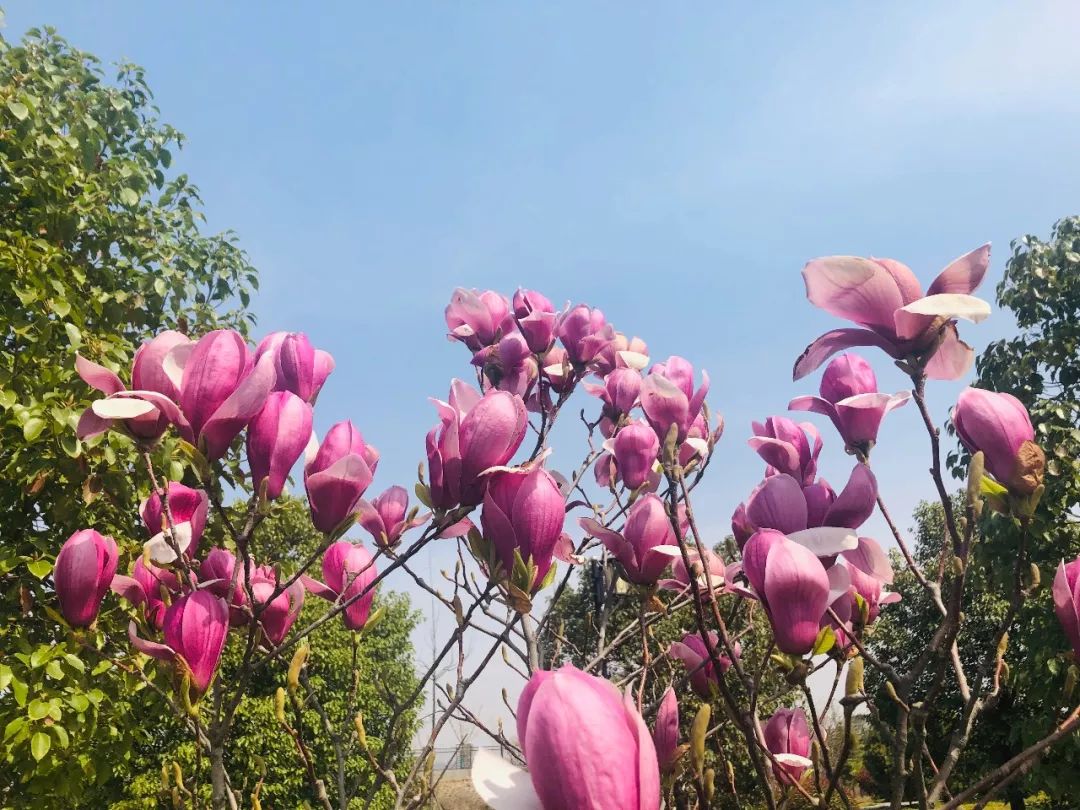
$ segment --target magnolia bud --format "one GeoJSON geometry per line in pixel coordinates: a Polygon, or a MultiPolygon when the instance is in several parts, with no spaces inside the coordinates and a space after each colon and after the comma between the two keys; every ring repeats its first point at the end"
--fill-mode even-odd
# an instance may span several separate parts
{"type": "Polygon", "coordinates": [[[857,656],[849,662],[846,680],[845,696],[852,697],[862,694],[864,690],[864,663],[861,656],[857,656]]]}
{"type": "Polygon", "coordinates": [[[705,744],[711,716],[711,707],[706,703],[701,705],[692,723],[691,736],[691,761],[695,775],[702,776],[704,768],[705,744]]]}
{"type": "Polygon", "coordinates": [[[286,722],[285,713],[285,703],[286,697],[284,688],[278,687],[275,693],[274,705],[275,717],[278,721],[283,724],[286,722]]]}
{"type": "Polygon", "coordinates": [[[309,645],[305,642],[296,649],[290,664],[287,676],[287,683],[290,691],[295,691],[299,686],[299,680],[300,674],[310,651],[309,645]]]}

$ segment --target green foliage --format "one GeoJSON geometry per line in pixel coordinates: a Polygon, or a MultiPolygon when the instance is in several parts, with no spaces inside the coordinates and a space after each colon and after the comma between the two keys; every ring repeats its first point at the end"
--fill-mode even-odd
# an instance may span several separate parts
{"type": "MultiPolygon", "coordinates": [[[[1038,441],[1047,455],[1046,492],[1031,528],[1027,545],[1030,559],[1040,568],[1042,587],[1021,611],[1013,641],[1022,645],[1009,656],[1015,692],[1015,707],[1005,723],[1011,747],[1021,748],[1046,735],[1070,700],[1062,691],[1073,659],[1053,612],[1050,588],[1058,561],[1080,555],[1080,296],[1080,217],[1072,216],[1057,222],[1048,241],[1029,235],[1014,241],[1004,277],[997,289],[998,304],[1012,312],[1019,328],[1018,336],[990,344],[978,361],[978,386],[1015,394],[1030,410],[1038,441]]],[[[1075,738],[1056,747],[1026,782],[1029,793],[1045,791],[1050,802],[1071,803],[1080,787],[1080,747],[1075,738]]],[[[999,528],[989,528],[980,550],[981,559],[993,569],[1006,567],[1014,556],[1018,537],[999,528]]]]}
{"type": "MultiPolygon", "coordinates": [[[[113,83],[107,82],[96,60],[47,31],[30,31],[19,45],[0,39],[0,378],[0,729],[0,806],[69,806],[127,756],[139,731],[131,722],[145,710],[141,692],[111,665],[100,661],[101,632],[82,633],[79,642],[49,613],[51,563],[64,539],[89,524],[124,544],[142,535],[134,514],[140,493],[132,490],[128,474],[133,458],[129,442],[114,435],[80,443],[73,430],[92,393],[73,372],[76,351],[125,374],[138,344],[156,330],[168,327],[201,331],[218,326],[245,328],[251,317],[240,310],[256,283],[255,271],[229,235],[204,235],[198,192],[185,175],[169,172],[174,152],[183,143],[179,132],[159,122],[141,68],[122,64],[113,83]]],[[[108,610],[99,628],[123,636],[123,616],[108,610]]]]}

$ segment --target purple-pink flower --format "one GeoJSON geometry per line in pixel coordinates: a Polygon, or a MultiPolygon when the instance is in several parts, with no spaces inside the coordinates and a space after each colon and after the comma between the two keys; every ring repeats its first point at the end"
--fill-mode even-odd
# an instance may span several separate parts
{"type": "Polygon", "coordinates": [[[406,531],[424,524],[430,518],[430,513],[408,517],[409,499],[407,491],[402,486],[392,486],[369,502],[362,499],[358,505],[359,511],[358,522],[373,538],[377,545],[390,548],[397,545],[406,531]]]}
{"type": "Polygon", "coordinates": [[[484,497],[481,515],[482,535],[493,545],[506,575],[514,570],[515,552],[526,565],[531,562],[536,568],[534,580],[528,584],[530,590],[539,586],[550,568],[558,544],[562,536],[565,517],[565,501],[557,483],[550,473],[538,466],[528,470],[511,470],[495,472],[490,477],[484,497]]]}
{"type": "Polygon", "coordinates": [[[513,297],[513,314],[519,329],[531,352],[542,355],[548,351],[554,339],[555,328],[558,317],[551,302],[543,295],[535,291],[519,289],[513,297]]]}
{"type": "Polygon", "coordinates": [[[601,310],[580,304],[562,315],[556,324],[556,335],[564,348],[569,361],[578,371],[587,368],[615,339],[615,331],[607,322],[601,310]]]}
{"type": "Polygon", "coordinates": [[[1052,594],[1055,611],[1064,632],[1076,656],[1080,659],[1080,557],[1066,564],[1062,559],[1057,570],[1052,588],[1052,594]]]}
{"type": "Polygon", "coordinates": [[[795,363],[793,379],[800,379],[813,371],[837,351],[858,346],[877,346],[897,360],[912,360],[925,365],[925,374],[932,379],[955,379],[967,372],[973,361],[974,351],[959,339],[956,324],[957,317],[978,323],[990,313],[988,303],[970,295],[982,281],[989,263],[990,245],[986,244],[960,257],[946,267],[933,282],[925,295],[911,269],[897,260],[841,256],[830,256],[810,261],[802,271],[809,301],[832,315],[855,322],[860,328],[847,328],[830,331],[813,341],[795,363]]]}
{"type": "MultiPolygon", "coordinates": [[[[718,680],[732,665],[731,659],[723,653],[717,634],[713,631],[708,632],[708,647],[705,639],[698,633],[687,633],[681,641],[671,643],[668,649],[668,655],[682,663],[689,674],[690,684],[695,693],[704,700],[712,701],[718,680]],[[715,653],[721,669],[718,674],[710,654],[710,647],[715,653]]],[[[733,651],[737,659],[741,653],[740,645],[736,642],[733,646],[733,651]]]]}
{"type": "Polygon", "coordinates": [[[265,479],[267,498],[272,501],[281,495],[287,478],[293,466],[303,453],[311,437],[313,416],[311,405],[292,391],[283,390],[271,393],[263,407],[250,423],[247,433],[247,457],[251,472],[253,488],[257,491],[265,479]]]}
{"type": "Polygon", "coordinates": [[[702,371],[702,384],[695,390],[694,386],[695,372],[693,365],[679,356],[671,356],[666,362],[654,364],[642,383],[640,395],[641,404],[649,423],[653,428],[661,442],[665,441],[672,425],[676,425],[679,443],[688,437],[691,427],[702,412],[702,407],[710,386],[708,374],[702,371]]]}
{"type": "Polygon", "coordinates": [[[141,557],[135,561],[131,576],[117,574],[113,576],[110,589],[136,606],[143,604],[145,619],[159,631],[163,626],[165,611],[174,595],[180,592],[180,580],[174,572],[152,565],[146,565],[141,557]]]}
{"type": "Polygon", "coordinates": [[[526,397],[531,390],[539,374],[539,367],[521,332],[512,332],[502,337],[497,343],[481,348],[473,357],[472,364],[481,368],[488,385],[492,388],[509,392],[519,397],[526,397]]]}
{"type": "Polygon", "coordinates": [[[653,739],[661,772],[665,774],[671,773],[681,754],[679,747],[679,712],[678,701],[674,688],[669,686],[665,691],[659,705],[653,732],[653,739]]]}
{"type": "Polygon", "coordinates": [[[339,527],[355,512],[358,501],[372,481],[379,459],[379,452],[370,445],[366,444],[361,434],[350,421],[342,421],[331,427],[317,451],[306,461],[304,476],[313,525],[320,531],[329,534],[339,527]]]}
{"type": "Polygon", "coordinates": [[[802,396],[791,399],[789,410],[814,412],[830,418],[848,448],[867,454],[876,442],[881,422],[890,411],[907,403],[911,395],[906,391],[891,395],[878,392],[876,376],[868,362],[856,354],[845,354],[832,360],[826,368],[820,384],[820,397],[802,396]]]}
{"type": "Polygon", "coordinates": [[[767,609],[778,649],[785,653],[799,656],[811,651],[817,638],[821,618],[830,603],[830,580],[825,568],[814,552],[773,530],[762,530],[755,533],[747,542],[743,550],[743,571],[752,587],[767,609]]]}
{"type": "MultiPolygon", "coordinates": [[[[206,526],[209,506],[209,499],[205,491],[188,487],[178,482],[168,482],[167,493],[168,512],[172,519],[172,537],[177,546],[189,557],[194,555],[206,526]]],[[[166,540],[169,527],[162,501],[156,490],[141,503],[140,512],[147,530],[151,537],[146,546],[153,561],[164,564],[173,561],[176,555],[171,543],[166,540]]]]}
{"type": "Polygon", "coordinates": [[[647,585],[656,583],[663,572],[680,553],[678,542],[662,501],[653,493],[637,499],[629,511],[621,532],[610,530],[591,518],[579,518],[579,525],[591,536],[598,538],[622,566],[628,580],[638,584],[647,585]]]}
{"type": "Polygon", "coordinates": [[[654,742],[628,691],[625,696],[611,683],[567,665],[555,671],[536,672],[523,691],[517,706],[517,729],[532,786],[517,769],[493,755],[477,757],[472,774],[474,787],[488,805],[526,810],[565,810],[582,807],[591,810],[659,810],[661,799],[659,765],[654,742]]]}
{"type": "Polygon", "coordinates": [[[116,542],[110,537],[104,536],[92,529],[84,529],[76,532],[64,543],[56,558],[53,573],[53,581],[63,617],[74,627],[88,627],[96,620],[104,595],[109,589],[117,566],[118,556],[116,542]]]}
{"type": "Polygon", "coordinates": [[[654,430],[642,420],[636,420],[622,427],[611,440],[605,441],[605,448],[610,447],[609,452],[615,463],[618,477],[629,490],[635,490],[647,483],[653,478],[655,465],[660,447],[660,440],[654,430]]]}
{"type": "Polygon", "coordinates": [[[806,485],[813,483],[817,473],[817,460],[822,448],[822,442],[816,428],[809,423],[797,423],[784,416],[773,416],[766,419],[764,423],[752,422],[754,434],[748,441],[749,446],[769,465],[766,474],[785,473],[806,485]]]}
{"type": "Polygon", "coordinates": [[[199,696],[206,691],[216,674],[229,626],[229,611],[224,600],[205,590],[198,590],[181,597],[172,603],[165,612],[163,632],[165,644],[145,640],[138,636],[135,622],[129,623],[129,638],[135,648],[143,653],[162,660],[173,660],[189,678],[193,688],[199,696]]]}
{"type": "Polygon", "coordinates": [[[804,710],[800,709],[778,709],[765,725],[763,732],[766,746],[779,763],[773,767],[776,778],[782,783],[788,784],[798,782],[804,772],[813,765],[810,759],[811,738],[804,710]]]}
{"type": "Polygon", "coordinates": [[[953,416],[953,423],[962,442],[971,453],[983,451],[986,470],[1000,483],[1012,492],[1021,495],[1031,495],[1042,482],[1045,466],[1044,452],[1034,441],[1035,434],[1026,407],[1013,395],[969,387],[960,394],[953,416]]]}
{"type": "Polygon", "coordinates": [[[450,302],[445,311],[445,320],[450,331],[448,337],[463,343],[474,352],[497,341],[504,332],[504,323],[509,313],[509,304],[503,296],[493,291],[481,291],[458,288],[454,292],[450,302]]]}
{"type": "Polygon", "coordinates": [[[273,391],[290,391],[306,403],[314,403],[325,381],[336,365],[328,352],[314,348],[304,333],[274,332],[264,338],[257,347],[255,355],[256,362],[265,354],[273,355],[276,375],[273,391]]]}
{"type": "Polygon", "coordinates": [[[448,509],[461,505],[476,505],[483,499],[485,480],[482,474],[490,468],[508,464],[524,438],[528,416],[522,399],[504,391],[489,391],[482,396],[476,390],[459,380],[452,383],[448,402],[434,401],[439,412],[440,424],[427,434],[427,452],[429,467],[429,490],[432,504],[439,509],[448,509]]]}
{"type": "Polygon", "coordinates": [[[361,630],[367,622],[375,594],[375,588],[371,587],[378,573],[372,556],[362,545],[354,544],[345,539],[332,544],[324,554],[322,562],[323,583],[305,575],[300,578],[309,592],[330,602],[348,604],[342,614],[344,625],[351,630],[361,630]]]}
{"type": "Polygon", "coordinates": [[[279,584],[272,568],[261,566],[252,574],[251,587],[259,622],[266,637],[273,646],[278,646],[285,638],[302,609],[304,599],[305,587],[302,581],[298,580],[275,596],[279,584]]]}

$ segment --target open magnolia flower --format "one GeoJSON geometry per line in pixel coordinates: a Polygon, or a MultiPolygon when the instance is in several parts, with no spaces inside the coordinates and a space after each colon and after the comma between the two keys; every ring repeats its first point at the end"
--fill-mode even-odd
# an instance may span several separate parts
{"type": "Polygon", "coordinates": [[[914,360],[925,365],[925,374],[932,379],[956,379],[969,371],[974,359],[974,350],[959,339],[956,318],[978,323],[990,315],[989,303],[971,295],[983,279],[989,263],[990,245],[986,244],[956,259],[939,274],[925,295],[912,270],[898,260],[849,256],[831,256],[812,260],[804,267],[803,274],[809,301],[832,315],[855,322],[860,328],[837,329],[824,334],[811,343],[795,363],[793,377],[797,380],[811,373],[836,352],[858,346],[876,346],[898,360],[914,360]]]}

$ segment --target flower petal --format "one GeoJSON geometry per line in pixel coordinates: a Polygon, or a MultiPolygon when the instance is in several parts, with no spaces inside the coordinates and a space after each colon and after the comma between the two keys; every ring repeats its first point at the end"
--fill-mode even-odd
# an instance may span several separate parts
{"type": "Polygon", "coordinates": [[[897,310],[895,314],[895,326],[898,337],[902,339],[915,339],[927,329],[927,318],[962,319],[978,323],[990,316],[991,309],[989,303],[982,299],[970,295],[954,293],[941,293],[921,298],[897,310]]]}
{"type": "Polygon", "coordinates": [[[471,771],[471,780],[474,789],[484,803],[492,810],[543,810],[531,782],[528,772],[482,747],[475,754],[471,771]]]}
{"type": "Polygon", "coordinates": [[[898,357],[899,351],[894,342],[885,337],[867,329],[844,328],[830,331],[818,337],[807,347],[796,361],[793,371],[793,379],[798,380],[813,372],[830,357],[837,352],[849,348],[856,347],[875,346],[882,349],[891,356],[898,357]]]}
{"type": "Polygon", "coordinates": [[[789,534],[788,538],[813,552],[816,557],[828,557],[858,547],[858,535],[849,528],[825,526],[807,529],[789,534]]]}
{"type": "Polygon", "coordinates": [[[802,270],[808,301],[829,313],[864,326],[877,326],[892,330],[893,313],[904,305],[903,297],[895,280],[883,265],[866,258],[851,256],[830,256],[810,261],[802,270]]]}
{"type": "Polygon", "coordinates": [[[981,283],[987,270],[990,258],[991,243],[987,243],[956,259],[945,268],[932,283],[928,291],[929,295],[948,293],[971,294],[981,283]]]}
{"type": "Polygon", "coordinates": [[[76,370],[79,376],[90,386],[108,395],[124,390],[125,386],[118,376],[107,368],[84,358],[76,354],[76,370]]]}

